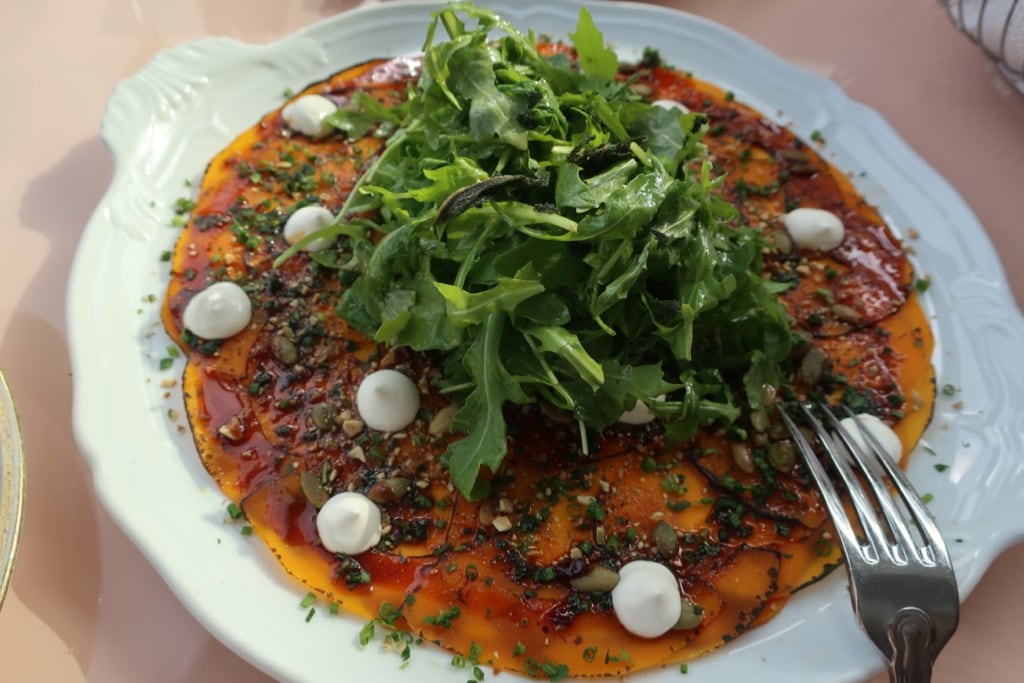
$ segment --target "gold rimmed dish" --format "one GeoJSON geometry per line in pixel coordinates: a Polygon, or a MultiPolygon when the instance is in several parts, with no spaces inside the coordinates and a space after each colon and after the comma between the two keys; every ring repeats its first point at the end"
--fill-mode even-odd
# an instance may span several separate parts
{"type": "Polygon", "coordinates": [[[11,579],[18,546],[24,503],[24,463],[19,425],[15,406],[5,379],[0,372],[0,606],[1,608],[11,579]]]}

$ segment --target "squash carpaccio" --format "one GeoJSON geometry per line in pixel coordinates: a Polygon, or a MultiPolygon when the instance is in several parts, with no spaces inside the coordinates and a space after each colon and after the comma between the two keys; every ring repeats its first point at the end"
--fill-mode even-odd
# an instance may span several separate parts
{"type": "MultiPolygon", "coordinates": [[[[540,410],[510,410],[510,453],[484,501],[469,502],[455,492],[438,458],[454,435],[442,429],[448,401],[433,388],[437,359],[379,347],[351,329],[333,311],[342,284],[301,253],[274,269],[271,263],[287,246],[280,234],[287,208],[310,195],[334,212],[385,140],[373,135],[354,141],[337,134],[314,140],[288,130],[277,109],[211,160],[174,256],[162,317],[169,334],[189,352],[183,383],[187,413],[202,463],[290,574],[324,598],[367,620],[386,614],[392,625],[480,663],[537,677],[612,675],[689,659],[715,649],[775,615],[792,593],[826,574],[841,561],[824,508],[800,466],[740,468],[723,433],[703,433],[694,443],[667,446],[657,425],[615,427],[597,437],[589,455],[582,454],[575,424],[540,410]],[[616,621],[607,592],[584,593],[569,584],[599,563],[614,570],[631,559],[653,559],[671,568],[684,595],[702,610],[699,626],[652,639],[634,637],[616,621]],[[315,526],[317,498],[346,489],[368,493],[384,510],[384,537],[375,548],[354,557],[337,556],[322,548],[315,526]],[[419,381],[421,417],[401,433],[382,434],[362,427],[354,406],[354,393],[365,373],[384,367],[398,368],[419,381]],[[253,303],[253,322],[243,333],[216,344],[184,334],[181,315],[188,300],[211,282],[227,278],[243,283],[253,303]]],[[[653,99],[673,99],[710,117],[706,144],[719,170],[728,174],[722,190],[748,224],[763,231],[776,246],[765,253],[765,277],[793,284],[781,297],[796,325],[826,360],[817,371],[828,393],[866,402],[896,429],[908,454],[930,418],[934,393],[930,330],[912,288],[913,276],[905,251],[875,210],[863,201],[845,176],[794,135],[712,86],[671,68],[623,68],[636,91],[653,99]],[[799,250],[787,239],[779,217],[796,206],[825,208],[842,218],[847,232],[842,246],[827,254],[799,250]]],[[[342,102],[361,89],[384,103],[399,101],[420,68],[415,58],[369,61],[307,88],[342,102]]],[[[785,438],[777,425],[760,432],[747,424],[753,450],[785,438]]]]}

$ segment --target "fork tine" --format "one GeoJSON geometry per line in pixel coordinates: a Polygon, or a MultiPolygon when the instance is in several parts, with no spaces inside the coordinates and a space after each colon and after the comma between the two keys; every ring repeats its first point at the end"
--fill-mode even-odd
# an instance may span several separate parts
{"type": "Polygon", "coordinates": [[[840,495],[834,486],[811,446],[781,403],[776,406],[779,414],[797,446],[821,494],[837,532],[844,555],[849,556],[853,553],[859,551],[859,544],[856,533],[846,514],[840,495]]]}
{"type": "MultiPolygon", "coordinates": [[[[882,455],[876,458],[881,465],[913,519],[926,544],[928,551],[932,553],[932,557],[927,557],[929,561],[947,565],[950,564],[947,548],[935,521],[901,468],[887,457],[882,455]]],[[[853,418],[861,433],[877,454],[883,453],[883,449],[876,439],[860,422],[848,407],[841,407],[846,416],[853,418]]],[[[834,416],[829,412],[830,417],[834,420],[834,416]]]]}
{"type": "MultiPolygon", "coordinates": [[[[871,551],[876,556],[866,558],[874,563],[879,553],[892,554],[887,551],[890,546],[889,538],[881,524],[875,508],[853,470],[848,459],[841,453],[820,421],[805,403],[800,403],[801,409],[822,445],[826,453],[838,472],[855,510],[871,551]]],[[[845,516],[845,510],[841,513],[845,516]]]]}
{"type": "MultiPolygon", "coordinates": [[[[921,555],[918,542],[914,539],[885,482],[879,474],[878,466],[885,468],[889,459],[877,441],[862,425],[859,419],[854,418],[854,424],[865,441],[867,448],[863,448],[826,405],[820,403],[817,407],[846,449],[845,455],[853,461],[865,476],[867,483],[887,520],[890,529],[896,538],[898,548],[921,555]],[[873,458],[866,451],[872,451],[873,458]]],[[[881,548],[896,560],[905,561],[885,538],[881,543],[881,548]]],[[[833,459],[844,459],[841,454],[829,452],[833,459]]],[[[848,486],[859,488],[858,481],[846,482],[848,486]]],[[[877,519],[872,506],[869,511],[871,517],[877,519]]],[[[855,502],[858,513],[863,518],[863,514],[855,502]]]]}

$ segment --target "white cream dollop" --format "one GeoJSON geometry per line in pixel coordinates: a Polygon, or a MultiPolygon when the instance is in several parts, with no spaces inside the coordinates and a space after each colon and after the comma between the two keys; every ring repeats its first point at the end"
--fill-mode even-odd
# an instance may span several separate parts
{"type": "Polygon", "coordinates": [[[786,229],[793,241],[798,247],[823,251],[832,251],[842,244],[845,236],[845,229],[841,220],[834,214],[826,210],[815,208],[798,208],[783,215],[783,222],[786,229]]]}
{"type": "MultiPolygon", "coordinates": [[[[638,398],[633,407],[620,415],[617,421],[624,424],[637,425],[648,424],[656,419],[655,415],[647,405],[638,398]]],[[[663,395],[656,397],[656,401],[664,401],[666,397],[663,395]]]]}
{"type": "MultiPolygon", "coordinates": [[[[885,423],[875,415],[863,413],[856,416],[858,421],[883,449],[886,454],[893,462],[898,463],[902,457],[903,449],[899,436],[885,423]]],[[[855,423],[853,418],[848,417],[840,420],[841,426],[849,433],[856,444],[863,450],[868,449],[868,444],[855,423]]],[[[837,436],[837,442],[842,445],[837,436]]]]}
{"type": "Polygon", "coordinates": [[[328,115],[334,112],[337,108],[333,101],[323,96],[314,94],[302,96],[291,102],[282,109],[282,118],[295,131],[314,138],[326,135],[330,129],[325,125],[324,120],[328,115]]]}
{"type": "Polygon", "coordinates": [[[676,577],[666,566],[647,560],[636,560],[625,564],[619,571],[620,580],[611,593],[612,602],[615,615],[628,632],[647,638],[657,638],[672,629],[681,618],[682,598],[676,577]]]}
{"type": "MultiPolygon", "coordinates": [[[[283,229],[283,235],[288,244],[295,244],[308,235],[331,225],[334,221],[335,217],[328,209],[316,204],[302,207],[294,211],[287,220],[283,229]]],[[[330,238],[318,238],[305,245],[302,249],[308,252],[320,251],[328,247],[334,240],[330,238]]]]}
{"type": "Polygon", "coordinates": [[[377,545],[382,536],[382,520],[380,508],[363,494],[356,492],[344,492],[330,497],[317,514],[316,523],[318,534],[324,547],[331,552],[352,555],[362,553],[377,545]]]}
{"type": "Polygon", "coordinates": [[[252,315],[251,301],[243,289],[233,282],[225,281],[212,284],[192,298],[187,304],[183,314],[184,327],[199,337],[211,340],[226,339],[239,333],[249,325],[252,315]]]}
{"type": "Polygon", "coordinates": [[[382,369],[365,376],[357,391],[356,402],[358,411],[364,423],[372,429],[389,432],[401,430],[415,420],[420,404],[419,391],[411,379],[402,373],[391,369],[382,369]]]}
{"type": "Polygon", "coordinates": [[[668,110],[677,109],[683,114],[690,113],[690,109],[683,104],[674,100],[668,99],[659,99],[652,102],[652,106],[657,106],[668,110]]]}

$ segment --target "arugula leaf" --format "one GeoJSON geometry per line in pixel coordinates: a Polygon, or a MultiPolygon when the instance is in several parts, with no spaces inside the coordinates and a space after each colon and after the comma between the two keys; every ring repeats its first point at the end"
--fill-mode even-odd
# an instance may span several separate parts
{"type": "Polygon", "coordinates": [[[483,291],[472,293],[453,285],[436,282],[432,283],[445,299],[448,318],[455,325],[459,327],[482,323],[491,314],[498,311],[510,313],[523,301],[544,291],[544,286],[536,281],[505,278],[500,278],[495,286],[483,291]]]}
{"type": "Polygon", "coordinates": [[[661,109],[617,80],[618,60],[584,8],[574,33],[575,62],[563,53],[543,57],[532,39],[489,10],[454,2],[436,12],[427,32],[421,76],[405,102],[388,109],[361,95],[328,121],[349,136],[399,127],[357,182],[336,223],[321,234],[344,235],[348,251],[328,262],[350,279],[336,309],[354,328],[387,345],[439,352],[444,372],[438,383],[461,407],[451,427],[464,435],[451,443],[443,458],[459,491],[471,500],[484,496],[507,451],[506,406],[543,400],[574,414],[585,446],[586,430],[603,430],[640,399],[662,419],[668,439],[690,439],[703,427],[728,423],[759,404],[762,385],[781,386],[793,341],[788,318],[777,299],[778,287],[760,276],[763,238],[738,224],[736,211],[716,193],[721,181],[715,177],[702,140],[708,128],[705,116],[661,109]]]}
{"type": "Polygon", "coordinates": [[[502,364],[499,349],[505,324],[505,313],[495,312],[488,315],[475,339],[467,348],[463,361],[465,368],[475,381],[475,388],[467,397],[462,407],[453,419],[452,429],[467,431],[467,436],[451,445],[443,456],[443,461],[449,469],[454,484],[468,499],[484,498],[488,489],[488,481],[479,477],[483,468],[495,473],[506,455],[507,438],[503,407],[506,402],[525,403],[530,400],[502,364]]]}
{"type": "Polygon", "coordinates": [[[614,79],[618,70],[618,58],[614,52],[605,46],[603,36],[594,23],[590,14],[586,8],[581,8],[577,30],[570,35],[576,49],[581,70],[586,74],[604,81],[610,81],[614,79]]]}
{"type": "Polygon", "coordinates": [[[396,125],[401,124],[401,115],[397,112],[384,106],[372,97],[364,92],[355,92],[348,106],[340,107],[326,117],[324,123],[344,133],[351,139],[359,139],[363,137],[380,124],[385,123],[396,125]]]}
{"type": "Polygon", "coordinates": [[[525,330],[526,335],[537,343],[537,347],[540,351],[557,355],[571,366],[578,374],[579,378],[595,389],[601,386],[605,380],[602,367],[585,349],[576,335],[562,327],[550,326],[539,326],[525,330]]]}

